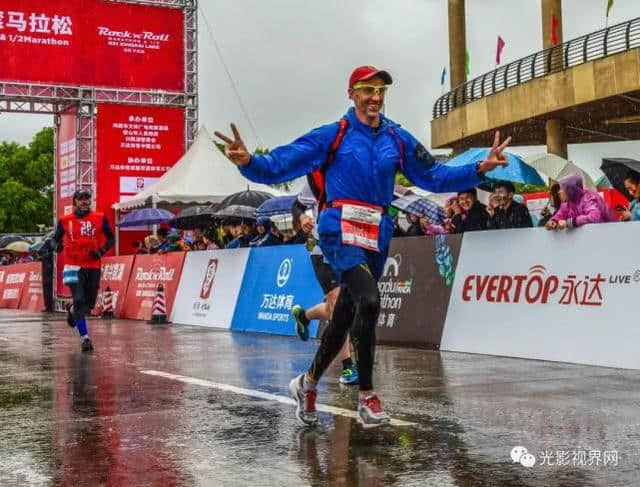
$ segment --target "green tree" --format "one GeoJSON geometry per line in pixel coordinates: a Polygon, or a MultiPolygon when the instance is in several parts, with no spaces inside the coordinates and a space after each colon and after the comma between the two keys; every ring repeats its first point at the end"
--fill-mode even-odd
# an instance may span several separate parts
{"type": "Polygon", "coordinates": [[[4,142],[0,144],[0,233],[11,232],[19,233],[37,231],[37,224],[51,225],[53,216],[53,128],[47,127],[36,134],[28,146],[23,146],[14,142],[4,142]]]}

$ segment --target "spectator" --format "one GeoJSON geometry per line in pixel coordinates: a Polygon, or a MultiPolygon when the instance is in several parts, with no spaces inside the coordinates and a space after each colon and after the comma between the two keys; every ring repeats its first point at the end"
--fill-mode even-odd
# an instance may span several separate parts
{"type": "Polygon", "coordinates": [[[191,245],[191,250],[198,251],[207,250],[207,244],[204,240],[204,230],[201,228],[196,228],[194,231],[194,237],[193,242],[191,245]]]}
{"type": "Polygon", "coordinates": [[[557,213],[550,219],[546,225],[547,230],[563,230],[568,228],[579,227],[586,224],[603,223],[616,221],[615,217],[604,200],[596,191],[584,189],[581,175],[573,175],[564,178],[559,181],[560,187],[559,193],[562,203],[557,213]]]}
{"type": "Polygon", "coordinates": [[[250,243],[256,236],[255,222],[247,220],[243,220],[240,225],[237,226],[235,230],[236,232],[236,237],[227,245],[226,249],[238,248],[242,248],[249,247],[250,243]]]}
{"type": "Polygon", "coordinates": [[[178,231],[170,232],[167,237],[167,241],[169,244],[167,252],[186,251],[190,251],[191,249],[189,245],[182,239],[178,231]]]}
{"type": "Polygon", "coordinates": [[[168,252],[169,247],[170,243],[168,241],[169,230],[165,227],[161,227],[157,232],[157,237],[159,241],[157,248],[158,253],[164,253],[168,252]]]}
{"type": "Polygon", "coordinates": [[[203,241],[206,246],[205,250],[215,250],[220,248],[218,241],[218,232],[215,227],[211,227],[204,231],[203,236],[203,241]]]}
{"type": "Polygon", "coordinates": [[[138,253],[145,254],[154,254],[158,252],[160,246],[160,242],[159,238],[153,235],[147,235],[144,240],[144,248],[138,253]]]}
{"type": "Polygon", "coordinates": [[[406,219],[409,224],[408,229],[404,232],[406,237],[417,236],[424,236],[425,234],[421,227],[420,222],[420,217],[409,213],[406,214],[406,219]]]}
{"type": "Polygon", "coordinates": [[[479,202],[477,198],[477,190],[472,188],[458,193],[458,198],[452,204],[453,215],[451,219],[451,224],[453,229],[453,233],[462,233],[472,231],[487,230],[488,216],[486,206],[479,202]]]}
{"type": "Polygon", "coordinates": [[[557,213],[561,205],[561,201],[559,193],[560,189],[560,185],[558,183],[554,183],[550,189],[550,196],[549,200],[547,204],[541,213],[541,219],[537,226],[542,227],[546,225],[549,220],[557,213]]]}
{"type": "Polygon", "coordinates": [[[501,229],[524,228],[534,227],[532,221],[529,211],[525,205],[514,201],[515,188],[512,182],[506,181],[502,181],[495,184],[494,193],[490,198],[489,204],[487,208],[487,212],[489,216],[487,223],[487,229],[501,229]]]}
{"type": "Polygon", "coordinates": [[[292,223],[294,234],[290,240],[285,243],[290,244],[306,244],[309,237],[309,234],[303,230],[301,223],[299,218],[294,218],[292,223]]]}
{"type": "Polygon", "coordinates": [[[621,221],[640,221],[640,173],[631,170],[627,175],[624,182],[625,187],[630,194],[634,199],[632,200],[629,208],[624,210],[621,216],[621,221]]]}
{"type": "Polygon", "coordinates": [[[257,219],[257,223],[256,227],[257,233],[256,237],[251,241],[249,245],[253,247],[267,247],[276,245],[280,245],[282,242],[271,232],[272,223],[270,217],[261,217],[257,219]]]}

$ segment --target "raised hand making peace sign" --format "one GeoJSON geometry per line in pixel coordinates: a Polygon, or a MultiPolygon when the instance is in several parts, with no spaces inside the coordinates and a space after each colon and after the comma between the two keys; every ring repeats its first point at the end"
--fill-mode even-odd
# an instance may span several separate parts
{"type": "Polygon", "coordinates": [[[485,174],[491,171],[497,167],[504,167],[508,165],[508,162],[506,158],[502,153],[511,141],[511,137],[509,137],[500,145],[500,132],[496,131],[492,148],[486,160],[485,160],[478,165],[478,170],[485,174]]]}
{"type": "Polygon", "coordinates": [[[250,163],[251,156],[244,143],[235,125],[232,122],[231,127],[234,136],[233,140],[220,132],[216,131],[214,133],[218,138],[225,142],[225,154],[233,163],[241,167],[246,166],[250,163]]]}

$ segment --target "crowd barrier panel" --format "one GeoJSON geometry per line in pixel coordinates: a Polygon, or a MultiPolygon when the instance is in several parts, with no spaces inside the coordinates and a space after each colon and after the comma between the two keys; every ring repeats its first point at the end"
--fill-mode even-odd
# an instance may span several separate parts
{"type": "MultiPolygon", "coordinates": [[[[267,333],[281,335],[295,335],[294,320],[290,312],[293,305],[298,304],[308,308],[323,301],[323,293],[316,279],[309,254],[304,245],[284,245],[272,247],[251,249],[248,260],[232,323],[232,330],[237,331],[267,333]]],[[[310,327],[310,337],[317,337],[318,322],[314,321],[310,327]]]]}
{"type": "Polygon", "coordinates": [[[454,276],[462,239],[462,235],[397,238],[392,240],[389,255],[384,268],[383,275],[378,284],[380,293],[381,307],[376,333],[378,343],[393,344],[432,349],[439,349],[454,276]]]}
{"type": "Polygon", "coordinates": [[[3,283],[0,296],[0,308],[16,309],[20,309],[21,299],[24,291],[28,284],[30,271],[34,269],[34,263],[27,263],[25,264],[16,264],[3,267],[4,275],[3,283]]]}
{"type": "Polygon", "coordinates": [[[640,368],[638,349],[640,327],[636,325],[633,304],[640,293],[640,263],[637,258],[637,242],[640,235],[640,222],[589,225],[567,231],[551,232],[541,229],[477,232],[465,233],[442,339],[442,350],[496,355],[634,369],[640,368]]]}
{"type": "Polygon", "coordinates": [[[170,320],[175,323],[230,329],[249,256],[250,250],[245,248],[241,249],[218,250],[191,252],[187,253],[170,320]]]}
{"type": "Polygon", "coordinates": [[[45,308],[42,281],[42,262],[33,262],[25,265],[26,278],[22,290],[19,309],[37,312],[42,312],[45,308]]]}
{"type": "Polygon", "coordinates": [[[92,312],[92,316],[100,316],[103,311],[103,302],[105,289],[109,287],[112,293],[112,305],[115,318],[123,316],[125,303],[125,299],[134,263],[135,255],[127,255],[125,256],[117,256],[103,257],[101,264],[101,273],[100,286],[95,306],[92,312]]]}
{"type": "Polygon", "coordinates": [[[149,320],[151,316],[153,303],[159,283],[163,285],[166,294],[167,314],[171,314],[185,258],[185,252],[171,252],[166,254],[136,255],[134,261],[127,290],[124,306],[123,318],[138,320],[149,320]]]}

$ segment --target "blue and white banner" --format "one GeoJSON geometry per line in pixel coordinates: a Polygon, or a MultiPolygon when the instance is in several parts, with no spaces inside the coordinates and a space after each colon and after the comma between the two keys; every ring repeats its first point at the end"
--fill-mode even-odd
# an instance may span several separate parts
{"type": "MultiPolygon", "coordinates": [[[[292,306],[298,304],[307,309],[323,301],[323,293],[317,281],[311,262],[309,253],[303,245],[285,245],[276,247],[252,249],[249,257],[232,324],[233,331],[257,332],[284,335],[295,335],[294,321],[290,313],[292,306]]],[[[310,337],[317,337],[318,322],[313,321],[310,328],[310,337]]]]}

